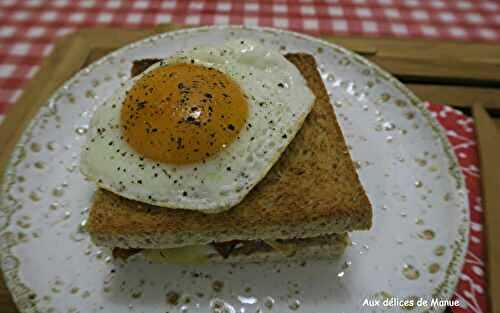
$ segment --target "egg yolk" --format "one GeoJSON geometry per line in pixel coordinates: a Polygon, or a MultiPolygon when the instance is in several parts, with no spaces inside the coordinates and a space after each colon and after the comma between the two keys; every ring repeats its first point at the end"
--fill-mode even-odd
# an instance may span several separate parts
{"type": "Polygon", "coordinates": [[[239,133],[246,121],[248,113],[248,103],[245,95],[237,83],[224,73],[213,68],[190,63],[180,63],[171,65],[161,66],[147,73],[135,82],[127,93],[121,109],[121,127],[124,140],[140,155],[158,162],[177,164],[188,164],[203,161],[219,152],[237,139],[239,133]]]}

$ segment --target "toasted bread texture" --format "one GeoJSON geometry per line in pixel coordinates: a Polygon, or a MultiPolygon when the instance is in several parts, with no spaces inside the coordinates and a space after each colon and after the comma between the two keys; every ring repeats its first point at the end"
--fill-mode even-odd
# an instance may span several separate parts
{"type": "Polygon", "coordinates": [[[328,234],[367,229],[371,227],[372,209],[368,198],[360,182],[322,80],[317,70],[316,62],[312,56],[298,53],[285,55],[287,59],[299,69],[316,97],[316,101],[302,128],[280,158],[266,176],[240,203],[230,210],[216,214],[204,214],[199,212],[162,208],[126,199],[105,190],[99,190],[95,193],[87,224],[87,228],[95,244],[112,247],[158,249],[236,240],[277,239],[317,237],[328,234]]]}

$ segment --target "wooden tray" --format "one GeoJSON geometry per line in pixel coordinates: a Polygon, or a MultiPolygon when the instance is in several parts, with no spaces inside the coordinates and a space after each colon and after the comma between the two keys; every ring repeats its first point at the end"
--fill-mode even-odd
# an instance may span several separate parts
{"type": "MultiPolygon", "coordinates": [[[[482,170],[491,174],[483,175],[488,180],[483,182],[483,188],[490,191],[485,194],[487,210],[487,220],[491,223],[500,221],[499,197],[493,192],[500,189],[498,182],[500,174],[494,175],[500,169],[495,167],[492,160],[500,160],[500,137],[497,128],[482,108],[486,108],[489,114],[493,116],[496,124],[500,126],[500,45],[416,40],[343,37],[326,37],[326,39],[355,51],[381,66],[396,76],[422,99],[451,105],[470,115],[473,104],[478,123],[482,123],[480,138],[481,148],[482,170]],[[488,165],[492,167],[492,171],[485,169],[488,165]]],[[[77,31],[58,40],[53,51],[45,60],[34,78],[29,82],[20,98],[12,108],[0,127],[0,177],[2,177],[5,164],[15,143],[26,125],[55,90],[59,86],[83,67],[112,51],[129,43],[151,35],[179,28],[173,25],[161,25],[153,29],[129,30],[106,28],[94,28],[77,31]]],[[[494,247],[491,239],[488,246],[489,254],[489,295],[500,295],[499,247],[494,247]]],[[[0,280],[0,313],[18,313],[4,284],[0,280]]],[[[500,228],[487,227],[489,238],[500,238],[500,228]]],[[[500,313],[498,305],[491,296],[492,312],[500,313]]]]}

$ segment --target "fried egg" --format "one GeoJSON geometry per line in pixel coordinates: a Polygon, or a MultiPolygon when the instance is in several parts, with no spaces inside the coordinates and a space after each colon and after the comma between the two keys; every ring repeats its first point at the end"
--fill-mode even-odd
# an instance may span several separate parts
{"type": "Polygon", "coordinates": [[[154,64],[141,74],[129,80],[96,110],[90,122],[87,140],[82,151],[80,167],[82,173],[99,186],[126,198],[163,207],[196,210],[208,213],[214,213],[229,209],[239,203],[245,196],[268,172],[297,133],[314,102],[314,96],[298,69],[277,51],[270,50],[255,42],[237,39],[218,46],[202,46],[183,52],[154,64]]]}

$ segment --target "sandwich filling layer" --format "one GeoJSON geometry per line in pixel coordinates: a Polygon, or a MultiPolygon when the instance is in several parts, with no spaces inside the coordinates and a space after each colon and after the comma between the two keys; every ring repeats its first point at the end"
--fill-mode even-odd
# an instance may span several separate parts
{"type": "Polygon", "coordinates": [[[235,240],[224,242],[216,242],[206,245],[196,245],[163,249],[133,249],[113,248],[113,258],[126,259],[136,254],[140,253],[144,254],[147,259],[159,262],[186,263],[197,263],[207,261],[211,259],[225,259],[258,254],[278,253],[285,257],[293,257],[303,249],[318,248],[324,247],[339,252],[334,254],[341,254],[350,241],[349,240],[347,233],[342,234],[334,234],[311,238],[306,238],[266,240],[235,240]]]}

